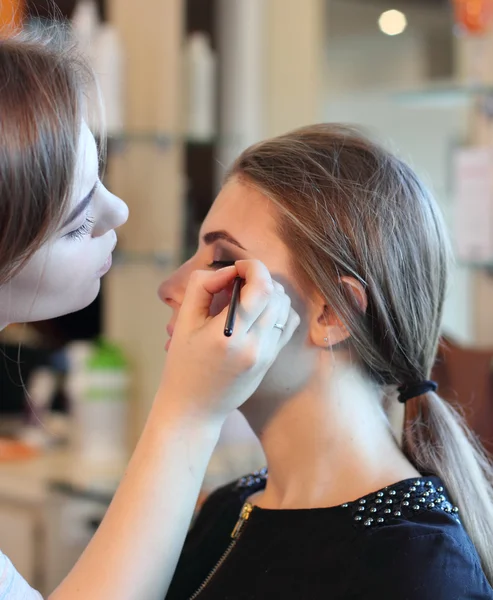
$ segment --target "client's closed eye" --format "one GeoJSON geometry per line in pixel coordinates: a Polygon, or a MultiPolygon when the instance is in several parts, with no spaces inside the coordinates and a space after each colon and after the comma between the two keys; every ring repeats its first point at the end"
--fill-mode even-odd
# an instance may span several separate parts
{"type": "Polygon", "coordinates": [[[210,268],[214,268],[218,269],[223,268],[234,265],[236,261],[230,260],[215,260],[213,261],[207,265],[210,268]]]}

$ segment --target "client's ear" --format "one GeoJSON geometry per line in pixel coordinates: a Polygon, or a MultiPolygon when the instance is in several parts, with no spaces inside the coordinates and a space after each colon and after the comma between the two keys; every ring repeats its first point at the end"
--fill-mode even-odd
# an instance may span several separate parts
{"type": "MultiPolygon", "coordinates": [[[[339,317],[325,299],[319,296],[315,302],[311,311],[310,328],[310,336],[313,343],[318,346],[327,348],[335,346],[347,340],[351,336],[346,327],[339,317]]],[[[362,313],[366,312],[368,301],[367,293],[363,285],[355,277],[345,276],[340,279],[340,284],[344,289],[355,309],[361,311],[362,313]]]]}

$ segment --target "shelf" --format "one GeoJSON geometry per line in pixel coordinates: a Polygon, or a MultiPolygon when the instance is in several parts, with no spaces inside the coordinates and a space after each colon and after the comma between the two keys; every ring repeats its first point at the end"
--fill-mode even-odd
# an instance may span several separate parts
{"type": "MultiPolygon", "coordinates": [[[[49,488],[52,493],[56,493],[64,496],[86,500],[107,506],[111,503],[114,493],[107,491],[103,491],[96,488],[75,485],[69,482],[53,480],[49,482],[49,488]]],[[[116,480],[113,487],[116,492],[117,484],[116,480]]]]}
{"type": "Polygon", "coordinates": [[[107,139],[108,147],[110,151],[118,151],[123,149],[128,143],[150,144],[154,145],[163,150],[168,149],[174,141],[172,136],[166,133],[154,132],[124,132],[117,134],[108,134],[107,139]]]}
{"type": "Polygon", "coordinates": [[[160,269],[166,268],[173,264],[171,253],[162,251],[150,252],[138,252],[116,249],[113,255],[113,262],[114,266],[129,265],[152,265],[160,269]]]}
{"type": "Polygon", "coordinates": [[[202,146],[207,147],[222,142],[223,140],[217,138],[205,140],[197,139],[188,137],[184,139],[184,141],[187,145],[192,146],[202,146]]]}
{"type": "Polygon", "coordinates": [[[457,81],[449,80],[431,84],[424,87],[411,90],[404,90],[391,93],[391,97],[399,103],[410,107],[421,108],[440,108],[453,107],[467,104],[476,99],[483,97],[487,103],[490,110],[493,103],[493,84],[464,84],[457,81]]]}
{"type": "Polygon", "coordinates": [[[117,134],[108,134],[107,139],[109,148],[113,151],[117,151],[122,149],[128,144],[151,144],[163,150],[167,150],[172,144],[177,143],[185,144],[191,147],[210,147],[224,141],[218,138],[202,139],[178,135],[172,135],[162,132],[150,132],[142,131],[140,132],[124,132],[117,134]]]}
{"type": "Polygon", "coordinates": [[[467,268],[487,271],[493,273],[493,261],[461,261],[456,262],[457,266],[467,268]]]}

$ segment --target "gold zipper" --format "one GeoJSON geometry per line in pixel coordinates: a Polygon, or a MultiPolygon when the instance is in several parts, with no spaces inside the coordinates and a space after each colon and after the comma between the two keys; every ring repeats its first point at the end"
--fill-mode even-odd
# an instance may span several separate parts
{"type": "Polygon", "coordinates": [[[246,522],[248,520],[253,509],[253,505],[246,501],[241,510],[240,515],[231,534],[232,541],[227,548],[214,567],[210,572],[201,585],[189,599],[190,600],[195,600],[199,595],[207,586],[224,563],[235,546],[238,540],[246,522]]]}
{"type": "Polygon", "coordinates": [[[243,506],[241,510],[239,518],[231,534],[233,541],[237,540],[239,536],[246,521],[248,520],[253,509],[253,505],[247,501],[243,506]]]}

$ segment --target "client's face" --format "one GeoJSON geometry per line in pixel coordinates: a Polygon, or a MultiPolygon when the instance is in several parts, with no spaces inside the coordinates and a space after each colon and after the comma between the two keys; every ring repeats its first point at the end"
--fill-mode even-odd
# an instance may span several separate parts
{"type": "MultiPolygon", "coordinates": [[[[212,206],[202,226],[197,252],[160,286],[159,294],[161,299],[173,309],[173,315],[167,331],[172,336],[174,327],[191,273],[198,269],[216,269],[241,259],[258,259],[266,265],[274,279],[282,284],[291,298],[293,308],[300,314],[301,324],[288,345],[283,350],[254,397],[276,397],[280,400],[305,385],[316,363],[314,354],[318,348],[310,343],[307,315],[310,309],[307,299],[301,292],[292,272],[288,249],[276,232],[276,208],[268,198],[254,188],[233,179],[225,185],[212,206]]],[[[213,300],[212,313],[217,315],[228,303],[227,293],[221,293],[213,300]]]]}

